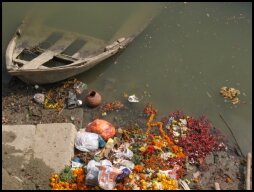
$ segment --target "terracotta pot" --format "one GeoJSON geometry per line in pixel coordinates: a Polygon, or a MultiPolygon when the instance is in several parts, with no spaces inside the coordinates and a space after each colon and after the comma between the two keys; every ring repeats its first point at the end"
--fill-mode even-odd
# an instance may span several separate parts
{"type": "Polygon", "coordinates": [[[98,92],[94,91],[89,91],[89,92],[85,98],[85,101],[88,106],[92,107],[96,107],[101,104],[102,99],[100,94],[98,92]]]}

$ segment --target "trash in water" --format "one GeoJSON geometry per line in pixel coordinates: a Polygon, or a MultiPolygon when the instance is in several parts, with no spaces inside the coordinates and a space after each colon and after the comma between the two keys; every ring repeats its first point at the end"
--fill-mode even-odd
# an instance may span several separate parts
{"type": "Polygon", "coordinates": [[[139,102],[139,99],[134,95],[136,94],[129,96],[128,99],[129,102],[139,102]]]}
{"type": "Polygon", "coordinates": [[[234,88],[229,88],[225,86],[223,86],[222,88],[221,86],[220,94],[226,99],[230,100],[232,104],[236,104],[240,102],[239,98],[237,97],[240,93],[240,91],[234,88]]]}
{"type": "Polygon", "coordinates": [[[102,111],[106,113],[106,112],[116,110],[122,109],[124,106],[121,102],[116,100],[116,101],[111,102],[107,103],[102,107],[102,111]]]}
{"type": "Polygon", "coordinates": [[[44,104],[43,103],[45,99],[45,95],[40,93],[36,93],[33,98],[34,98],[35,101],[40,104],[44,104]]]}

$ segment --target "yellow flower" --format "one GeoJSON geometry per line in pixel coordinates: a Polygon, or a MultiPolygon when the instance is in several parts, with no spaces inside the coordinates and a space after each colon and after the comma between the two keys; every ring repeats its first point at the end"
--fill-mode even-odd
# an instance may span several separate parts
{"type": "Polygon", "coordinates": [[[139,148],[139,151],[144,152],[146,149],[147,148],[143,146],[139,148]]]}

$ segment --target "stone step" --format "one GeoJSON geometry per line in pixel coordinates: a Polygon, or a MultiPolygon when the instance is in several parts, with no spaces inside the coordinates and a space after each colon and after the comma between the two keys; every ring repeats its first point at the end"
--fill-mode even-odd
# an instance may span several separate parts
{"type": "Polygon", "coordinates": [[[26,160],[30,160],[32,157],[42,159],[48,166],[57,171],[58,171],[64,167],[64,165],[68,165],[71,159],[74,155],[74,141],[76,133],[76,127],[71,123],[55,123],[51,124],[38,124],[37,126],[33,125],[3,125],[2,128],[3,138],[2,142],[3,146],[8,145],[13,147],[19,151],[15,155],[23,155],[26,160]]]}

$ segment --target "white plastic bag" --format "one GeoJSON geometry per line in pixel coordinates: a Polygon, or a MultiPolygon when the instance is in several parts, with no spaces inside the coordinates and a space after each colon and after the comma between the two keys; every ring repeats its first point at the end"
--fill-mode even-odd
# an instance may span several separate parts
{"type": "Polygon", "coordinates": [[[122,170],[119,169],[111,166],[107,165],[101,165],[98,177],[99,186],[103,189],[106,190],[111,190],[115,187],[116,183],[116,179],[118,175],[122,173],[122,170]]]}
{"type": "Polygon", "coordinates": [[[128,148],[129,144],[127,143],[122,144],[117,150],[114,150],[115,154],[115,157],[118,158],[132,159],[133,155],[133,152],[128,148]]]}
{"type": "Polygon", "coordinates": [[[75,143],[74,143],[76,148],[81,151],[86,152],[96,151],[99,147],[99,135],[95,133],[88,132],[82,131],[78,131],[75,139],[75,143]]]}
{"type": "Polygon", "coordinates": [[[136,96],[135,94],[133,95],[132,95],[128,97],[128,101],[132,103],[136,103],[140,101],[139,100],[136,96]]]}
{"type": "Polygon", "coordinates": [[[88,164],[87,163],[87,167],[86,170],[87,168],[86,181],[86,185],[95,186],[99,185],[98,184],[98,179],[99,169],[100,163],[95,161],[96,160],[90,160],[88,164]]]}
{"type": "Polygon", "coordinates": [[[126,160],[121,160],[119,163],[119,164],[128,168],[131,170],[134,170],[132,169],[136,166],[135,165],[132,161],[126,160]]]}

